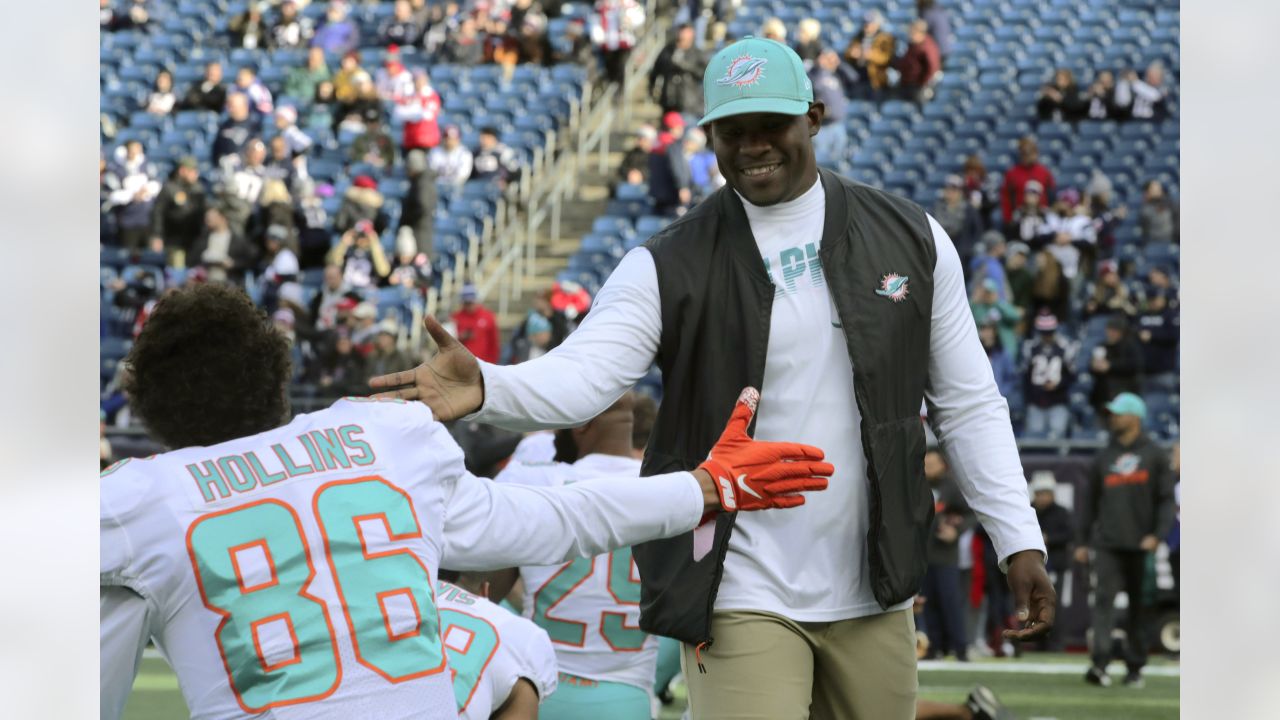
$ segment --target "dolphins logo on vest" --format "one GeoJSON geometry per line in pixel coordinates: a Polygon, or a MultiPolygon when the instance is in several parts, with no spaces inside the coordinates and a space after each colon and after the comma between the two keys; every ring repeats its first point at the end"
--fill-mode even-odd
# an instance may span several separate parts
{"type": "Polygon", "coordinates": [[[876,294],[887,298],[896,303],[905,300],[908,294],[908,277],[904,276],[900,276],[895,273],[890,273],[882,277],[880,288],[876,289],[876,294]]]}
{"type": "Polygon", "coordinates": [[[726,69],[725,75],[716,81],[716,85],[731,86],[741,88],[753,85],[763,78],[763,67],[769,60],[762,58],[755,58],[749,55],[743,55],[730,63],[726,69]]]}

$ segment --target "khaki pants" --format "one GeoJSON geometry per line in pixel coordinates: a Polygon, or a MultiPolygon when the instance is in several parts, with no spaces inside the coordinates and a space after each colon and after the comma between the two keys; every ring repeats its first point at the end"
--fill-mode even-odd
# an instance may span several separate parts
{"type": "Polygon", "coordinates": [[[700,654],[707,673],[699,671],[693,645],[682,645],[682,663],[688,684],[691,720],[914,720],[917,682],[915,624],[910,609],[872,616],[835,622],[796,622],[771,613],[748,611],[717,612],[713,615],[712,633],[715,643],[700,654]]]}

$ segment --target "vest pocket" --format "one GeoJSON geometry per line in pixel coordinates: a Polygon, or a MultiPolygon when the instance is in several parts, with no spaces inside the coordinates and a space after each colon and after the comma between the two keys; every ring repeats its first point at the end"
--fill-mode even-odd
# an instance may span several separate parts
{"type": "Polygon", "coordinates": [[[868,480],[870,505],[867,549],[873,592],[880,605],[885,608],[915,596],[927,565],[927,544],[934,511],[932,497],[923,474],[925,439],[920,417],[912,416],[874,425],[867,430],[865,441],[869,448],[868,480]]]}

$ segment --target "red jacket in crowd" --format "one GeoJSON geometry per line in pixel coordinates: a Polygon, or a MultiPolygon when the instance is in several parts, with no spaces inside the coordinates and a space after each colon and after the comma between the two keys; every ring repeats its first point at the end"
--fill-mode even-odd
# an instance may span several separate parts
{"type": "Polygon", "coordinates": [[[491,311],[476,302],[469,310],[464,308],[453,312],[452,319],[456,326],[456,338],[480,360],[491,363],[498,363],[500,355],[499,330],[495,315],[491,311]]]}
{"type": "Polygon", "coordinates": [[[1026,184],[1032,180],[1038,181],[1044,190],[1040,199],[1040,206],[1047,208],[1051,197],[1055,194],[1054,178],[1050,170],[1041,163],[1037,162],[1031,166],[1016,164],[1006,172],[1004,182],[1000,195],[1001,208],[1004,223],[1012,222],[1013,211],[1023,203],[1023,195],[1026,184]]]}
{"type": "Polygon", "coordinates": [[[430,149],[439,144],[441,136],[438,120],[441,109],[441,99],[434,89],[428,85],[423,88],[417,89],[411,94],[396,98],[395,115],[404,121],[402,140],[402,147],[406,149],[430,149]]]}
{"type": "Polygon", "coordinates": [[[921,42],[909,44],[905,53],[895,61],[894,66],[900,73],[899,86],[909,88],[924,88],[941,69],[941,56],[937,45],[931,37],[925,36],[921,42]]]}

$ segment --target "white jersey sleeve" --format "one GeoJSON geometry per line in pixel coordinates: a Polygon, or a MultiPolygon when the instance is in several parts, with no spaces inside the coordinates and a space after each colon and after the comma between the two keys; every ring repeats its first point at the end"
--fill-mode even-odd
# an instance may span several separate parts
{"type": "Polygon", "coordinates": [[[121,716],[138,669],[144,649],[151,635],[149,607],[145,599],[126,587],[100,587],[100,715],[105,720],[113,720],[121,716]]]}
{"type": "Polygon", "coordinates": [[[694,529],[703,514],[704,500],[699,484],[690,473],[680,472],[641,478],[625,476],[584,481],[567,488],[549,489],[497,483],[471,475],[459,463],[446,504],[444,566],[454,570],[492,570],[527,564],[555,564],[576,557],[586,557],[647,540],[669,537],[694,529]]]}
{"type": "Polygon", "coordinates": [[[514,614],[487,600],[471,594],[443,581],[437,586],[444,643],[449,660],[459,715],[462,720],[485,720],[506,702],[517,682],[523,678],[532,683],[542,701],[555,690],[557,678],[556,658],[547,634],[531,622],[514,614]]]}

